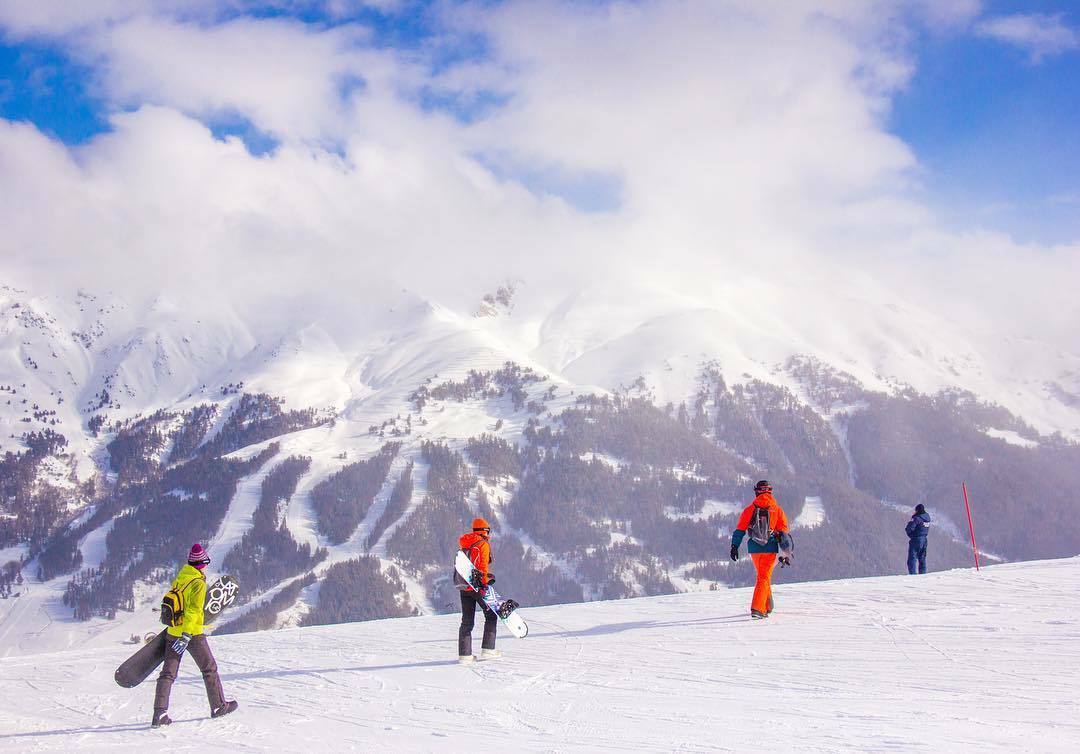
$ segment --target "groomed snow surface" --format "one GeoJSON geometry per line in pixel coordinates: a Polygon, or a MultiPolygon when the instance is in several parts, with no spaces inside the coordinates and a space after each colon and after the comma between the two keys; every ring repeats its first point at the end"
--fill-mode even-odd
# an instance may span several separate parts
{"type": "Polygon", "coordinates": [[[749,589],[522,610],[532,629],[526,640],[499,637],[504,659],[462,667],[455,663],[456,616],[423,617],[211,638],[227,693],[242,705],[236,715],[210,721],[200,678],[189,658],[173,691],[172,728],[148,729],[154,678],[133,690],[119,689],[112,680],[113,669],[133,650],[129,645],[91,652],[73,651],[0,660],[0,749],[15,751],[371,751],[830,751],[1080,751],[1080,558],[932,574],[777,586],[777,612],[764,623],[748,620],[749,589]]]}

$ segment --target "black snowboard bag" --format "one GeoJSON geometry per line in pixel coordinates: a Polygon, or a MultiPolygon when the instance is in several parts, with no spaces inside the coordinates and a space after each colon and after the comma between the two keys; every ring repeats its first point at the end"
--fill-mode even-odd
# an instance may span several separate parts
{"type": "Polygon", "coordinates": [[[162,630],[156,637],[146,644],[117,668],[113,677],[117,684],[125,688],[132,688],[138,686],[148,677],[164,662],[168,639],[167,630],[162,630]]]}

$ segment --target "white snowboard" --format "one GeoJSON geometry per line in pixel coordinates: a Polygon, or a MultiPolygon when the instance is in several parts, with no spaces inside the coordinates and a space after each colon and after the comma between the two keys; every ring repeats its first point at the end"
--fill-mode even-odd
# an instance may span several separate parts
{"type": "MultiPolygon", "coordinates": [[[[497,614],[512,634],[518,638],[525,638],[529,628],[516,609],[504,617],[500,613],[500,609],[506,600],[499,595],[492,586],[488,586],[485,595],[481,598],[487,607],[497,614]]],[[[471,584],[475,568],[465,552],[459,550],[455,559],[455,570],[467,583],[471,584]]]]}

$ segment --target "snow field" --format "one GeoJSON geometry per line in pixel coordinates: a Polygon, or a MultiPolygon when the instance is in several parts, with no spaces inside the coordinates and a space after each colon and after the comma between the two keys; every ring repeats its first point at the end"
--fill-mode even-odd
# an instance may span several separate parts
{"type": "Polygon", "coordinates": [[[93,569],[99,567],[105,559],[107,552],[106,539],[116,521],[112,518],[83,537],[78,545],[83,557],[81,569],[93,569]]]}
{"type": "Polygon", "coordinates": [[[1029,448],[1038,447],[1040,443],[1020,436],[1017,432],[1010,430],[1005,430],[990,428],[985,433],[989,436],[1001,439],[1010,444],[1029,448]]]}
{"type": "Polygon", "coordinates": [[[741,513],[746,503],[737,503],[706,498],[699,512],[691,513],[682,512],[670,506],[664,509],[664,515],[673,520],[705,521],[717,515],[729,516],[741,513]]]}
{"type": "Polygon", "coordinates": [[[28,553],[29,547],[25,544],[18,544],[3,548],[0,548],[0,566],[8,562],[14,560],[18,560],[28,553]]]}
{"type": "Polygon", "coordinates": [[[240,480],[236,492],[216,533],[205,546],[219,564],[223,564],[228,554],[251,528],[253,524],[253,515],[261,500],[261,486],[266,477],[276,464],[274,458],[256,472],[240,480]]]}
{"type": "Polygon", "coordinates": [[[777,586],[777,614],[762,623],[748,620],[748,589],[522,610],[532,629],[527,640],[499,637],[504,659],[463,668],[455,663],[456,616],[433,616],[211,638],[227,693],[241,701],[239,713],[222,720],[209,720],[200,677],[187,659],[173,693],[171,729],[148,729],[153,681],[131,691],[118,688],[111,672],[132,650],[122,647],[0,659],[0,751],[142,751],[153,748],[210,751],[448,751],[477,746],[477,713],[484,714],[483,735],[507,751],[1076,751],[1080,746],[1080,680],[1074,672],[1080,652],[1080,608],[1072,598],[1080,587],[1080,558],[932,574],[777,586]]]}
{"type": "Polygon", "coordinates": [[[794,520],[791,525],[793,529],[802,528],[812,529],[824,523],[826,518],[823,502],[821,497],[817,496],[807,496],[804,500],[804,506],[802,510],[794,520]]]}

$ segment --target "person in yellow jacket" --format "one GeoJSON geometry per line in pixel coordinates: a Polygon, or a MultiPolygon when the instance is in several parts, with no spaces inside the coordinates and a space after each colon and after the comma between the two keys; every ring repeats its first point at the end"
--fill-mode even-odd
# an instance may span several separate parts
{"type": "Polygon", "coordinates": [[[201,544],[195,543],[189,552],[187,563],[180,570],[171,587],[181,595],[183,606],[183,617],[181,625],[168,627],[164,664],[157,681],[152,722],[152,728],[172,723],[167,713],[172,685],[176,679],[179,666],[185,651],[189,652],[202,674],[212,717],[217,718],[235,711],[238,706],[237,701],[225,701],[216,663],[203,630],[205,598],[207,587],[203,571],[210,562],[210,557],[201,544]]]}

